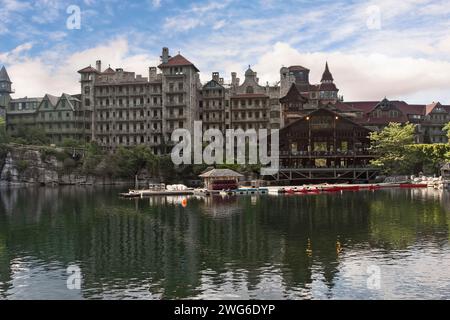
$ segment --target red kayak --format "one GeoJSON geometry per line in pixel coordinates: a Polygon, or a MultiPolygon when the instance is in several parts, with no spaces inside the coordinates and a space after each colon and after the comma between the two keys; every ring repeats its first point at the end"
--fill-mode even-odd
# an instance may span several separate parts
{"type": "Polygon", "coordinates": [[[338,192],[344,190],[340,187],[326,187],[328,188],[323,188],[322,191],[327,192],[338,192]]]}
{"type": "Polygon", "coordinates": [[[400,188],[427,188],[427,184],[400,184],[400,188]]]}
{"type": "Polygon", "coordinates": [[[346,186],[342,187],[342,190],[347,191],[359,191],[360,189],[360,187],[358,186],[346,186]]]}

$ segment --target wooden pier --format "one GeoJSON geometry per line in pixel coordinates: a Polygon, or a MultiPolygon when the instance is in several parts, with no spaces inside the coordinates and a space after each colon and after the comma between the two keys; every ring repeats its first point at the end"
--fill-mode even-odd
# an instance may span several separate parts
{"type": "Polygon", "coordinates": [[[363,167],[360,168],[356,167],[354,168],[282,168],[276,173],[264,176],[265,180],[277,182],[283,182],[289,184],[293,182],[309,182],[313,183],[324,182],[338,183],[363,181],[368,182],[374,180],[379,173],[379,168],[363,167]]]}

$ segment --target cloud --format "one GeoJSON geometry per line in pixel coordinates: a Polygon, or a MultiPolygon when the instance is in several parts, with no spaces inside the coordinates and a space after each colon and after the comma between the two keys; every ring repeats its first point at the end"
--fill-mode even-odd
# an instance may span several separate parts
{"type": "Polygon", "coordinates": [[[409,101],[413,103],[431,103],[430,94],[447,90],[447,94],[439,97],[435,95],[434,100],[442,100],[442,102],[450,102],[450,94],[448,90],[450,79],[450,62],[422,58],[402,57],[393,57],[386,54],[368,54],[337,52],[319,52],[309,53],[301,52],[286,43],[278,42],[272,49],[259,58],[253,69],[257,71],[262,81],[274,82],[279,80],[279,70],[282,66],[303,65],[311,70],[310,79],[312,83],[318,83],[324,69],[325,61],[328,61],[332,73],[335,78],[335,82],[346,100],[379,100],[385,97],[406,100],[413,97],[422,101],[409,101]]]}
{"type": "MultiPolygon", "coordinates": [[[[278,82],[280,65],[300,64],[310,68],[315,82],[319,80],[325,61],[329,60],[338,85],[346,99],[378,99],[385,96],[409,99],[413,102],[428,102],[434,100],[445,100],[450,103],[448,79],[448,63],[450,59],[450,26],[448,0],[419,0],[395,1],[390,0],[346,1],[320,1],[313,4],[296,0],[262,0],[243,3],[232,0],[217,1],[207,0],[184,4],[171,0],[160,1],[144,0],[146,10],[142,10],[142,3],[132,2],[83,0],[84,6],[90,5],[89,10],[82,8],[83,20],[81,32],[53,28],[32,22],[22,12],[34,14],[24,1],[0,0],[0,4],[8,3],[8,20],[1,19],[5,14],[5,10],[0,11],[0,34],[10,32],[5,42],[1,37],[0,59],[12,68],[14,63],[34,63],[46,70],[54,70],[56,76],[70,75],[75,84],[60,80],[72,90],[77,86],[77,68],[94,62],[99,57],[115,66],[123,66],[137,72],[146,73],[146,67],[157,58],[160,46],[168,46],[173,51],[179,50],[201,70],[201,81],[209,80],[211,71],[220,71],[228,80],[230,71],[237,71],[241,77],[249,63],[257,71],[262,82],[278,82]],[[380,28],[370,28],[367,23],[372,11],[368,10],[372,5],[380,9],[380,28]],[[13,54],[13,48],[22,43],[31,44],[32,48],[13,54]],[[167,3],[164,10],[160,10],[148,20],[149,11],[167,3]],[[105,44],[98,45],[98,39],[102,39],[105,44]],[[110,43],[120,45],[117,50],[110,43]],[[6,32],[1,26],[11,28],[6,32]],[[68,71],[58,72],[63,67],[68,71]]],[[[15,82],[17,93],[30,91],[26,82],[15,82]]],[[[41,5],[50,8],[55,4],[55,0],[37,0],[41,5]]],[[[51,91],[55,81],[49,81],[51,91]]]]}
{"type": "Polygon", "coordinates": [[[153,66],[158,64],[156,57],[141,53],[135,54],[131,51],[127,40],[122,38],[118,38],[110,42],[109,40],[107,44],[102,44],[90,49],[84,50],[67,55],[60,52],[53,55],[44,54],[37,57],[30,57],[25,54],[27,50],[31,49],[31,44],[26,44],[22,45],[7,53],[0,53],[0,60],[7,62],[8,72],[13,83],[16,93],[15,97],[30,96],[42,96],[47,93],[58,95],[64,92],[72,94],[80,93],[79,80],[79,75],[77,71],[89,65],[94,64],[96,60],[101,59],[103,63],[103,69],[110,63],[112,68],[119,67],[147,76],[147,71],[149,66],[153,66]]]}
{"type": "Polygon", "coordinates": [[[217,18],[226,7],[231,3],[231,0],[225,0],[221,2],[211,1],[201,4],[195,3],[191,5],[188,9],[182,10],[182,12],[173,16],[166,18],[163,27],[164,30],[171,33],[176,32],[186,32],[201,26],[213,25],[217,24],[217,18]]]}

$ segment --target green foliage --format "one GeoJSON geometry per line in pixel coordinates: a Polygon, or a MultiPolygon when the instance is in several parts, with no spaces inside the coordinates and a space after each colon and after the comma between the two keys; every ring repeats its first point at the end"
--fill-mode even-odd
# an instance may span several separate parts
{"type": "Polygon", "coordinates": [[[426,174],[439,174],[441,166],[447,161],[450,160],[450,144],[418,144],[407,146],[407,148],[411,153],[412,157],[411,161],[416,161],[418,169],[426,174]]]}
{"type": "Polygon", "coordinates": [[[23,126],[19,126],[17,129],[17,134],[13,137],[12,141],[16,143],[32,145],[48,145],[50,142],[49,138],[46,135],[44,131],[36,127],[23,126]]]}
{"type": "Polygon", "coordinates": [[[444,126],[442,130],[446,132],[447,132],[447,136],[449,140],[450,143],[450,122],[448,123],[444,126]]]}
{"type": "Polygon", "coordinates": [[[391,123],[380,132],[372,132],[370,136],[372,146],[371,149],[377,157],[377,159],[372,161],[371,164],[377,166],[383,169],[386,174],[410,174],[414,169],[416,165],[414,154],[408,146],[414,143],[415,124],[409,124],[402,125],[398,123],[391,123]]]}
{"type": "Polygon", "coordinates": [[[6,131],[6,123],[3,117],[0,117],[0,144],[3,144],[8,142],[9,140],[9,138],[6,131]]]}
{"type": "Polygon", "coordinates": [[[123,177],[132,177],[137,174],[140,170],[147,169],[150,173],[154,170],[156,166],[157,160],[155,156],[147,146],[141,145],[136,146],[128,148],[123,147],[119,147],[112,159],[116,164],[118,170],[117,175],[123,177]]]}
{"type": "Polygon", "coordinates": [[[52,147],[42,147],[41,149],[40,147],[41,159],[43,161],[48,161],[50,157],[55,157],[58,161],[62,161],[62,163],[65,159],[70,158],[70,154],[64,151],[62,151],[52,147]]]}
{"type": "Polygon", "coordinates": [[[67,138],[63,140],[61,144],[61,147],[68,148],[79,148],[83,146],[83,145],[80,141],[73,139],[71,139],[67,138]]]}
{"type": "Polygon", "coordinates": [[[29,162],[26,160],[19,160],[16,165],[16,167],[19,173],[23,173],[29,166],[29,162]]]}
{"type": "Polygon", "coordinates": [[[96,170],[98,165],[102,162],[104,154],[104,153],[99,146],[95,143],[89,143],[91,144],[87,144],[85,150],[85,154],[83,162],[83,171],[85,174],[92,175],[102,175],[103,173],[96,170]]]}

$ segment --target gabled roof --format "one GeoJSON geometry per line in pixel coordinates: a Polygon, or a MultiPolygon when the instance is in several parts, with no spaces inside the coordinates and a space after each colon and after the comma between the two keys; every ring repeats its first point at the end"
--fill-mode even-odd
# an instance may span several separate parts
{"type": "Polygon", "coordinates": [[[115,74],[116,72],[110,67],[107,68],[107,69],[102,72],[102,74],[115,74]]]}
{"type": "Polygon", "coordinates": [[[3,65],[2,68],[0,70],[0,81],[4,81],[5,83],[5,81],[11,83],[11,81],[5,67],[3,65]]]}
{"type": "Polygon", "coordinates": [[[48,94],[45,95],[43,100],[47,99],[53,107],[55,107],[59,101],[59,97],[48,94]]]}
{"type": "Polygon", "coordinates": [[[208,81],[204,86],[203,84],[203,88],[208,89],[208,88],[217,87],[222,87],[223,89],[223,85],[222,85],[218,82],[214,80],[212,80],[208,81]]]}
{"type": "Polygon", "coordinates": [[[280,99],[280,102],[283,103],[290,101],[296,101],[300,100],[306,103],[308,100],[308,98],[302,95],[299,90],[297,86],[293,83],[290,88],[288,92],[285,96],[280,99]]]}
{"type": "Polygon", "coordinates": [[[430,114],[435,108],[440,106],[442,105],[438,102],[433,102],[432,104],[426,105],[425,109],[426,111],[425,110],[426,115],[430,114]]]}
{"type": "Polygon", "coordinates": [[[47,101],[49,102],[49,107],[51,108],[55,108],[58,103],[60,98],[49,94],[45,94],[43,98],[42,98],[38,107],[37,110],[39,110],[44,102],[47,101]]]}
{"type": "Polygon", "coordinates": [[[206,172],[198,176],[202,178],[215,177],[219,178],[222,177],[243,177],[243,175],[232,170],[228,169],[213,169],[211,170],[206,172]]]}
{"type": "Polygon", "coordinates": [[[199,71],[196,66],[180,54],[178,54],[175,56],[170,58],[167,63],[163,63],[158,66],[160,68],[162,68],[174,66],[192,66],[198,73],[199,71]]]}
{"type": "Polygon", "coordinates": [[[310,112],[306,114],[305,114],[298,119],[284,127],[280,130],[280,134],[281,133],[285,131],[292,126],[299,123],[301,121],[305,120],[309,117],[313,116],[316,113],[324,113],[322,112],[328,113],[332,116],[336,116],[343,120],[361,128],[369,132],[371,131],[371,130],[365,127],[360,123],[356,122],[341,114],[327,108],[318,108],[320,109],[315,109],[310,112]]]}
{"type": "Polygon", "coordinates": [[[72,102],[76,101],[80,102],[79,101],[77,98],[65,93],[63,93],[59,99],[58,102],[57,106],[59,106],[59,104],[63,99],[67,101],[68,105],[72,111],[75,111],[75,106],[72,102]]]}
{"type": "Polygon", "coordinates": [[[77,72],[79,73],[99,73],[97,69],[93,68],[92,66],[88,66],[88,67],[82,69],[77,72]]]}

